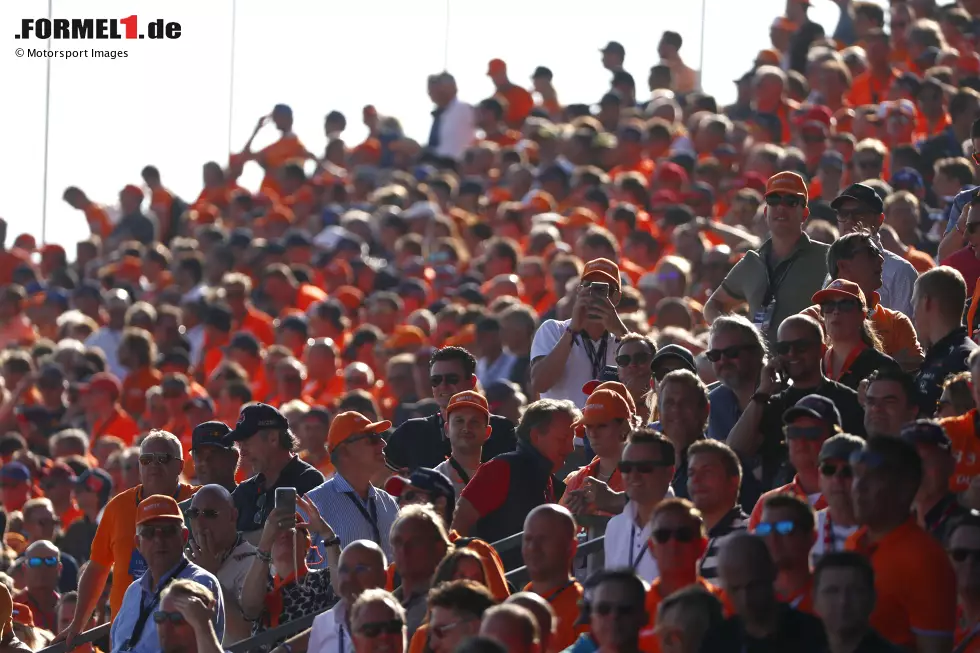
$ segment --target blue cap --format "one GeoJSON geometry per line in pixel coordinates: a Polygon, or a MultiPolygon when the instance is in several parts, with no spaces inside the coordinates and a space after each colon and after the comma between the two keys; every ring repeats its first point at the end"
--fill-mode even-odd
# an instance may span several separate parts
{"type": "Polygon", "coordinates": [[[908,190],[912,191],[919,190],[924,188],[924,181],[922,176],[916,169],[909,167],[904,167],[894,173],[890,183],[893,188],[897,190],[908,190]]]}
{"type": "Polygon", "coordinates": [[[821,395],[811,394],[800,399],[795,405],[784,412],[783,417],[783,423],[788,424],[800,417],[811,417],[822,421],[829,426],[841,427],[841,416],[833,401],[821,395]]]}
{"type": "Polygon", "coordinates": [[[0,479],[7,480],[11,480],[29,483],[31,480],[31,474],[29,469],[21,463],[17,462],[11,462],[0,467],[0,479]]]}

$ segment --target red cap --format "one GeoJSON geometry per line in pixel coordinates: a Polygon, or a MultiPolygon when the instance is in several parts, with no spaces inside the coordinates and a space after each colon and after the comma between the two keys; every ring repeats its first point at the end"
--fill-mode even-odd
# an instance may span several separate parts
{"type": "Polygon", "coordinates": [[[764,195],[766,191],[767,181],[759,172],[751,171],[744,174],[742,181],[744,187],[754,190],[764,195]]]}
{"type": "Polygon", "coordinates": [[[833,280],[825,289],[819,291],[812,296],[811,301],[818,304],[828,299],[857,299],[866,309],[867,305],[866,297],[860,287],[855,283],[851,281],[842,279],[833,280]]]}
{"type": "Polygon", "coordinates": [[[808,200],[808,193],[806,184],[802,177],[796,173],[788,171],[783,171],[772,176],[767,182],[765,196],[775,193],[780,193],[798,195],[808,200]]]}
{"type": "Polygon", "coordinates": [[[674,162],[667,162],[658,167],[658,175],[661,182],[673,182],[682,184],[686,184],[689,178],[685,168],[674,162]]]}
{"type": "Polygon", "coordinates": [[[14,622],[33,627],[35,626],[32,611],[30,607],[22,603],[14,602],[12,609],[12,618],[14,622]]]}
{"type": "Polygon", "coordinates": [[[588,262],[584,267],[581,279],[584,281],[604,281],[610,283],[611,286],[619,289],[621,284],[620,275],[620,271],[618,265],[608,259],[600,258],[588,262]]]}
{"type": "Polygon", "coordinates": [[[494,59],[489,62],[487,74],[488,76],[507,72],[507,68],[506,64],[503,60],[499,59],[494,59]]]}
{"type": "Polygon", "coordinates": [[[130,195],[138,199],[142,200],[145,196],[143,190],[138,186],[132,184],[128,184],[120,191],[120,195],[130,195]]]}
{"type": "Polygon", "coordinates": [[[101,372],[91,376],[88,382],[79,386],[79,390],[83,392],[102,391],[113,395],[117,399],[121,393],[121,384],[118,378],[112,374],[107,372],[101,372]]]}
{"type": "Polygon", "coordinates": [[[136,526],[152,520],[167,520],[183,522],[183,517],[179,507],[176,501],[173,497],[165,495],[152,495],[141,501],[138,505],[136,516],[136,526]]]}
{"type": "Polygon", "coordinates": [[[680,203],[680,197],[675,191],[668,189],[661,189],[654,192],[651,196],[650,201],[651,205],[664,204],[676,204],[680,203]]]}

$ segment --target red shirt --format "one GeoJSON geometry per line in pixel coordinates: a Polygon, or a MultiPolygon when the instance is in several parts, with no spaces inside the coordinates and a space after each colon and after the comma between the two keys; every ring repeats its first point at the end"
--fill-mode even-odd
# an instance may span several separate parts
{"type": "MultiPolygon", "coordinates": [[[[483,464],[462,491],[461,497],[468,500],[482,517],[499,509],[504,505],[510,483],[511,471],[509,463],[505,461],[494,459],[483,464]]],[[[552,481],[549,477],[546,493],[549,498],[548,502],[554,502],[554,494],[552,481]]]]}

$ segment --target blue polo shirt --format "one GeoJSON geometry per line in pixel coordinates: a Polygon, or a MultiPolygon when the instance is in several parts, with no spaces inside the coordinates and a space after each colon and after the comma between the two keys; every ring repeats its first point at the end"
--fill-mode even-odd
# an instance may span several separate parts
{"type": "MultiPolygon", "coordinates": [[[[308,492],[305,496],[314,503],[324,520],[339,538],[342,549],[354,541],[362,539],[376,541],[390,561],[393,556],[389,540],[390,529],[398,514],[398,504],[395,498],[383,490],[369,486],[367,501],[362,499],[338,470],[329,480],[308,492]]],[[[325,551],[319,545],[321,557],[326,560],[325,551]]]]}
{"type": "MultiPolygon", "coordinates": [[[[154,600],[157,592],[151,586],[150,573],[146,572],[141,577],[130,584],[126,591],[119,611],[113,620],[110,633],[111,653],[119,653],[124,650],[136,653],[158,653],[160,649],[156,625],[151,612],[159,611],[159,599],[154,600]],[[142,605],[150,612],[138,641],[131,648],[123,649],[133,632],[140,615],[142,605]]],[[[208,588],[216,598],[216,614],[213,621],[219,640],[224,638],[224,608],[223,599],[219,583],[215,576],[188,560],[186,566],[176,575],[174,579],[190,579],[208,588]]],[[[184,560],[164,574],[163,578],[170,578],[184,560]]]]}

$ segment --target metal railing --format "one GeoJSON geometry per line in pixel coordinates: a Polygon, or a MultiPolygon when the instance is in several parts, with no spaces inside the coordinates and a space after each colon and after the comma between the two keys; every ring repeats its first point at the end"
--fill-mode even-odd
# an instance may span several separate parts
{"type": "MultiPolygon", "coordinates": [[[[313,614],[299,618],[236,643],[225,649],[231,653],[243,653],[291,636],[311,627],[317,614],[313,614]]],[[[110,624],[103,624],[76,636],[72,644],[72,648],[106,637],[110,630],[110,624]]],[[[602,550],[604,541],[604,535],[579,544],[575,559],[584,557],[602,550]]],[[[498,541],[491,545],[500,553],[507,552],[520,546],[523,534],[521,532],[498,541]]],[[[504,573],[506,579],[518,587],[527,583],[528,577],[526,565],[504,573]]],[[[63,641],[40,650],[39,653],[67,653],[67,647],[63,641]]]]}

